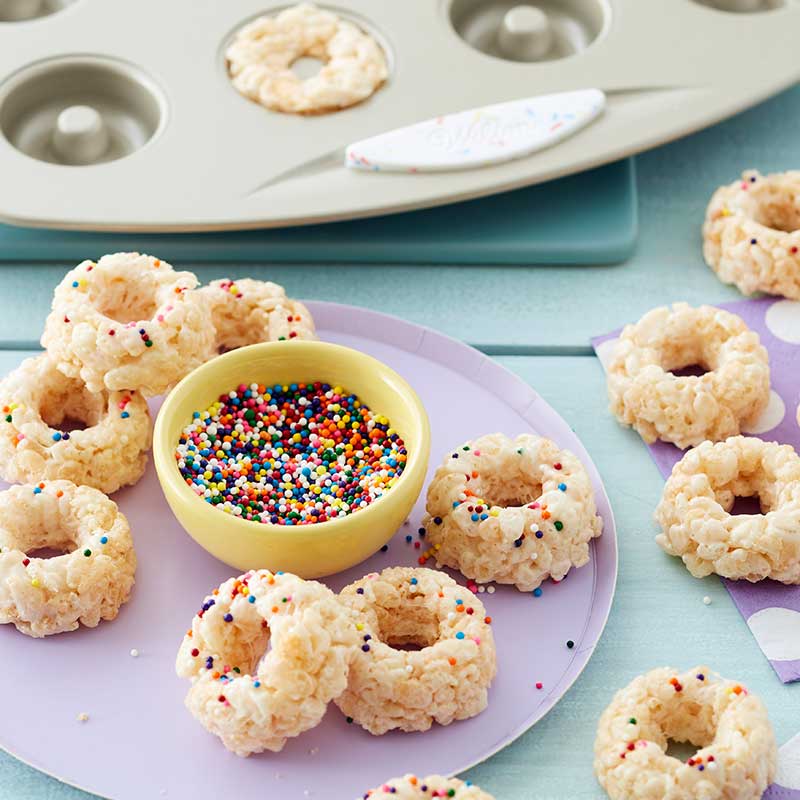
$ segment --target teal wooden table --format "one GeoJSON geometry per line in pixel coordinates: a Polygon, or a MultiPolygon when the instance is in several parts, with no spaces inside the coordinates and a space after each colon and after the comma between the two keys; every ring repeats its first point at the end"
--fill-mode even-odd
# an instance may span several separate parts
{"type": "MultiPolygon", "coordinates": [[[[607,413],[604,380],[599,363],[591,355],[589,336],[609,330],[653,307],[670,301],[717,302],[739,298],[738,292],[721,284],[701,260],[699,228],[707,199],[716,185],[733,180],[742,169],[781,170],[800,166],[797,126],[800,119],[800,87],[717,127],[638,158],[641,234],[638,251],[627,264],[610,267],[487,267],[247,266],[246,272],[231,264],[197,268],[201,279],[248,274],[281,282],[292,295],[364,305],[434,327],[481,348],[527,380],[564,416],[584,442],[604,478],[617,519],[621,567],[616,599],[605,634],[585,672],[553,712],[514,744],[467,776],[501,800],[600,800],[605,796],[594,781],[591,764],[595,722],[615,690],[639,673],[666,664],[685,669],[703,662],[724,674],[744,680],[766,700],[780,743],[800,732],[800,685],[781,685],[717,579],[693,580],[678,561],[668,558],[655,546],[652,516],[663,483],[638,436],[617,426],[607,413]]],[[[68,264],[0,265],[0,373],[6,372],[36,345],[52,292],[68,264]]],[[[5,800],[75,800],[89,797],[0,754],[0,799],[5,800]]],[[[18,724],[44,725],[44,720],[28,719],[18,724]]]]}

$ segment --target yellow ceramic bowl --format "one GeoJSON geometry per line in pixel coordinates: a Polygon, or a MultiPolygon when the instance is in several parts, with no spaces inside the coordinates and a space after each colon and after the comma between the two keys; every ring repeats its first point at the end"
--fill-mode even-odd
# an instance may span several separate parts
{"type": "Polygon", "coordinates": [[[262,568],[287,571],[309,579],[336,573],[363,561],[386,543],[407,518],[421,491],[427,469],[430,444],[430,432],[426,412],[416,393],[400,375],[378,360],[352,349],[317,341],[290,341],[259,344],[234,350],[205,363],[182,380],[166,398],[156,420],[153,449],[156,468],[165,497],[181,525],[209,553],[239,570],[262,568]],[[280,526],[253,522],[234,517],[208,505],[187,486],[179,472],[174,455],[181,431],[191,421],[194,410],[204,410],[222,394],[243,383],[257,382],[266,385],[313,381],[338,385],[355,394],[376,413],[386,416],[405,442],[409,459],[397,484],[370,506],[341,518],[305,526],[280,526]]]}

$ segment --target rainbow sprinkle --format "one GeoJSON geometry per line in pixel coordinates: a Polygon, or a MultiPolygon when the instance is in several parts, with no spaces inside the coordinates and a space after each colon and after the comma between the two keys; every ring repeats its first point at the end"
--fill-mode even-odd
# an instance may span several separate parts
{"type": "Polygon", "coordinates": [[[225,512],[254,522],[284,525],[305,525],[342,517],[368,506],[396,484],[407,462],[406,446],[387,418],[373,413],[358,397],[337,386],[316,382],[270,386],[244,384],[222,396],[205,411],[194,411],[192,422],[183,429],[174,456],[183,479],[204,501],[225,512]]]}

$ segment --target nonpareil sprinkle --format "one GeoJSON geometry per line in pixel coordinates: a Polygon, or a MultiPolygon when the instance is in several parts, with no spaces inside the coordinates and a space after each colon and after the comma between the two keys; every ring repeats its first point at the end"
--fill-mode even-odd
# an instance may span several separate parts
{"type": "Polygon", "coordinates": [[[305,525],[345,516],[366,507],[393,487],[403,472],[407,459],[407,449],[388,419],[372,411],[355,396],[340,387],[318,382],[266,387],[258,384],[242,385],[222,396],[205,411],[195,411],[191,422],[183,429],[175,454],[179,471],[189,487],[208,503],[232,515],[257,522],[284,525],[305,525]]]}

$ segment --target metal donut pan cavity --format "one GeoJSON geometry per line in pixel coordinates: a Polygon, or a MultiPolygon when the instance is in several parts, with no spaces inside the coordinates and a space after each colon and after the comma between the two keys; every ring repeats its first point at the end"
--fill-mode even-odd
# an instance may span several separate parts
{"type": "Polygon", "coordinates": [[[376,3],[371,0],[342,0],[322,5],[355,21],[375,36],[388,54],[390,78],[372,97],[351,109],[305,117],[268,111],[237,93],[226,72],[223,51],[232,34],[254,17],[286,8],[286,1],[235,0],[225,3],[143,0],[0,0],[0,220],[17,225],[91,230],[188,231],[275,227],[366,217],[450,203],[538,183],[607,163],[678,137],[727,117],[794,83],[800,76],[794,30],[800,31],[800,0],[423,0],[376,3]],[[442,115],[518,99],[585,89],[601,89],[607,96],[605,113],[569,138],[512,162],[449,172],[418,174],[374,173],[345,168],[344,151],[351,143],[442,115]]]}

